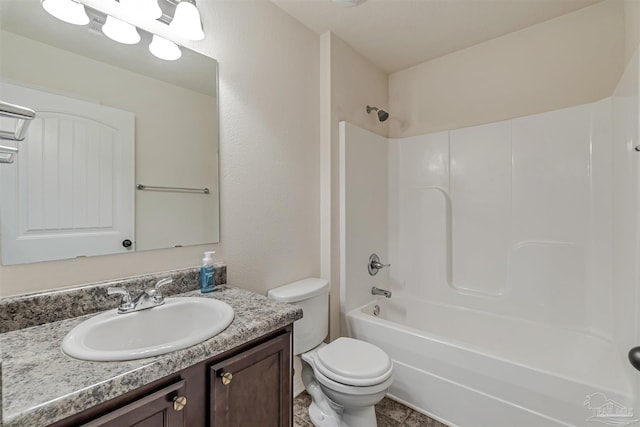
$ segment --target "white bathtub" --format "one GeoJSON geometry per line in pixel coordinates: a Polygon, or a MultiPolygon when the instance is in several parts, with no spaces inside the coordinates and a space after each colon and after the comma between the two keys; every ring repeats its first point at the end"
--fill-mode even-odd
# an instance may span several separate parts
{"type": "Polygon", "coordinates": [[[594,413],[585,403],[589,395],[600,392],[615,403],[628,408],[633,408],[633,370],[610,342],[594,335],[501,316],[394,295],[390,300],[380,299],[346,313],[351,336],[376,344],[393,358],[395,380],[390,392],[393,397],[422,412],[451,426],[482,427],[594,426],[606,424],[586,420],[594,413]],[[379,316],[373,316],[374,305],[380,306],[379,316]]]}

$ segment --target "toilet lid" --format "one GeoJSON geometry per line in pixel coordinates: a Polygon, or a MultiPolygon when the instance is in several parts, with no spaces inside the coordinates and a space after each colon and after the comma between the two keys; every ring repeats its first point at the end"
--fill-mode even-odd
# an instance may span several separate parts
{"type": "Polygon", "coordinates": [[[392,362],[386,353],[374,345],[356,339],[341,337],[317,351],[316,364],[318,370],[327,377],[333,380],[344,384],[358,386],[367,386],[381,383],[390,377],[392,373],[392,362]]]}

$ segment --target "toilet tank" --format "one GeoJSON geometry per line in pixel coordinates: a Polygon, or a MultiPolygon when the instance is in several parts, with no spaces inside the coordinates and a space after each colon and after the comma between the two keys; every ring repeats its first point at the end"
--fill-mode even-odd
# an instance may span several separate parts
{"type": "Polygon", "coordinates": [[[303,318],[294,322],[294,354],[299,355],[319,345],[328,334],[329,296],[329,283],[327,279],[308,278],[269,290],[268,297],[280,302],[292,303],[302,308],[303,312],[303,318]]]}

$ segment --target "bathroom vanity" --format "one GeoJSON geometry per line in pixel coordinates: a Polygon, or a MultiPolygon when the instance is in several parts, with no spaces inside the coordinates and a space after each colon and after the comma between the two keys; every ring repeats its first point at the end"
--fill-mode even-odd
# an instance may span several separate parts
{"type": "Polygon", "coordinates": [[[234,349],[185,369],[51,425],[53,427],[63,427],[80,425],[121,427],[126,426],[165,426],[169,427],[226,426],[292,426],[291,351],[291,326],[287,326],[234,349]]]}
{"type": "MultiPolygon", "coordinates": [[[[75,359],[63,353],[59,344],[69,331],[92,315],[73,317],[2,333],[3,419],[5,427],[28,426],[32,427],[85,425],[92,426],[225,426],[230,425],[291,426],[292,419],[292,323],[302,317],[302,310],[295,306],[276,302],[249,291],[229,286],[219,286],[215,292],[208,294],[190,291],[174,295],[198,298],[217,298],[233,307],[236,316],[230,326],[214,337],[199,344],[164,355],[143,359],[115,362],[92,362],[75,359]]],[[[53,294],[36,301],[2,301],[3,319],[19,304],[21,313],[47,305],[53,306],[48,312],[55,311],[55,304],[64,304],[67,309],[56,310],[70,312],[87,305],[88,299],[53,294]]],[[[88,287],[89,294],[103,295],[105,287],[113,283],[88,287]]],[[[195,270],[187,272],[187,280],[174,279],[179,289],[181,282],[198,284],[189,280],[195,270]]]]}

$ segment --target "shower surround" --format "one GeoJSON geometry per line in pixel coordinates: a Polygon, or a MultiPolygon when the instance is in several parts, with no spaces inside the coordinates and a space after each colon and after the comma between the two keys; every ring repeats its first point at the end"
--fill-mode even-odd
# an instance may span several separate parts
{"type": "Polygon", "coordinates": [[[346,123],[341,124],[341,273],[344,331],[384,348],[394,359],[397,375],[391,394],[413,407],[451,425],[590,425],[613,414],[598,411],[588,397],[597,392],[627,411],[618,421],[633,421],[632,408],[639,412],[637,373],[626,360],[627,351],[638,343],[638,179],[638,100],[636,56],[613,96],[596,102],[495,123],[399,139],[386,139],[346,123]],[[392,267],[375,278],[366,273],[366,259],[374,251],[392,267]],[[394,291],[391,301],[377,301],[368,293],[372,285],[394,291]],[[373,316],[374,304],[380,304],[380,316],[373,316]]]}

